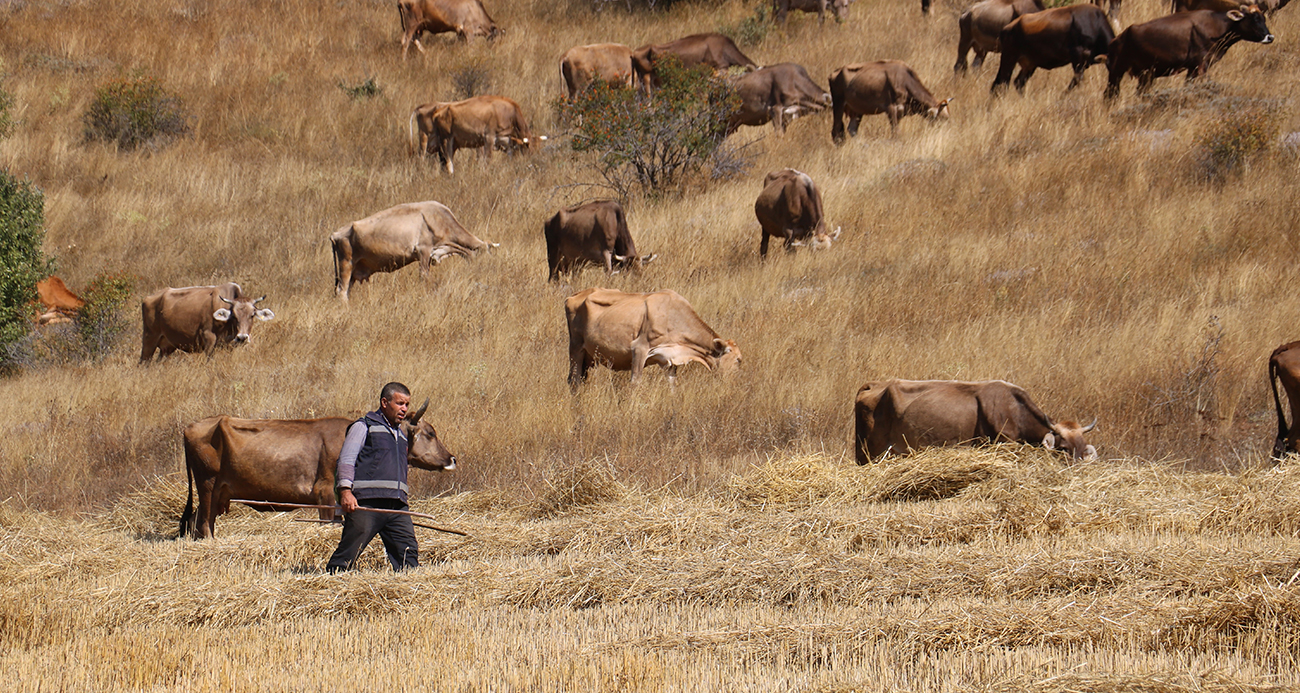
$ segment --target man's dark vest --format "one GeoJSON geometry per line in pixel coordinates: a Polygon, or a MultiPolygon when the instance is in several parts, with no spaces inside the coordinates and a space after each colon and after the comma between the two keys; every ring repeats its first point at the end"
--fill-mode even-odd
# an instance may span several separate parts
{"type": "Polygon", "coordinates": [[[394,428],[388,425],[381,411],[375,411],[358,420],[368,427],[366,441],[359,453],[356,463],[353,490],[354,496],[359,499],[389,498],[407,501],[408,442],[400,427],[394,428]]]}

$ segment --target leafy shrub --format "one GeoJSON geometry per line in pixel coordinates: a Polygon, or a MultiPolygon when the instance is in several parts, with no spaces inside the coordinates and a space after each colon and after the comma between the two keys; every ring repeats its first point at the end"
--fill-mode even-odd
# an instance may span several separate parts
{"type": "Polygon", "coordinates": [[[134,292],[136,282],[134,277],[127,275],[115,275],[101,274],[94,279],[82,293],[81,297],[85,303],[79,310],[76,317],[76,324],[82,347],[87,357],[96,360],[106,355],[119,338],[131,325],[124,309],[134,292]]]}
{"type": "Polygon", "coordinates": [[[0,169],[0,368],[8,369],[8,346],[24,336],[29,329],[36,297],[35,284],[53,271],[53,260],[45,256],[42,249],[44,239],[43,218],[43,193],[31,183],[17,180],[6,171],[0,169]]]}
{"type": "Polygon", "coordinates": [[[131,150],[145,144],[162,145],[189,132],[188,118],[181,100],[164,89],[158,80],[140,73],[130,76],[117,78],[98,88],[95,97],[83,118],[86,140],[116,141],[121,148],[131,150]]]}
{"type": "Polygon", "coordinates": [[[767,2],[758,2],[752,15],[741,20],[734,25],[726,25],[718,29],[718,33],[733,37],[737,44],[743,46],[753,46],[763,42],[774,23],[771,4],[767,2]]]}
{"type": "Polygon", "coordinates": [[[350,99],[355,100],[362,98],[374,98],[382,93],[382,87],[378,85],[374,77],[370,77],[354,86],[353,87],[342,82],[338,82],[338,87],[348,95],[350,99]]]}
{"type": "Polygon", "coordinates": [[[727,81],[716,76],[706,67],[684,68],[674,55],[655,64],[661,83],[652,96],[598,81],[571,100],[562,99],[558,102],[561,116],[577,124],[572,137],[572,149],[596,155],[596,168],[608,186],[625,199],[635,190],[651,194],[663,192],[681,184],[687,175],[700,171],[716,155],[725,136],[728,117],[739,107],[739,99],[727,81]]]}
{"type": "Polygon", "coordinates": [[[1197,138],[1199,173],[1209,181],[1220,181],[1228,176],[1241,171],[1257,156],[1267,150],[1279,131],[1279,117],[1274,109],[1260,106],[1236,110],[1225,110],[1220,118],[1216,119],[1203,129],[1197,138]]]}

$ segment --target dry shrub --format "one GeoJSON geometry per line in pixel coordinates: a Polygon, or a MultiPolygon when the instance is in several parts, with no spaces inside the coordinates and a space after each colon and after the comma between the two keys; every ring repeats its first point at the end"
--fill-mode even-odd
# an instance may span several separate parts
{"type": "Polygon", "coordinates": [[[608,458],[598,459],[594,458],[571,465],[554,467],[545,479],[548,488],[537,501],[536,516],[548,517],[599,504],[621,500],[628,495],[628,488],[618,480],[617,470],[608,458]]]}
{"type": "Polygon", "coordinates": [[[144,145],[155,147],[165,145],[190,132],[189,117],[182,101],[165,89],[157,78],[139,72],[109,81],[98,88],[93,101],[83,117],[85,140],[115,142],[124,150],[132,150],[144,145]]]}
{"type": "Polygon", "coordinates": [[[187,485],[182,475],[170,475],[166,477],[155,476],[144,486],[123,496],[110,511],[101,516],[98,523],[103,529],[129,534],[142,539],[174,538],[178,536],[180,519],[187,497],[187,485]]]}

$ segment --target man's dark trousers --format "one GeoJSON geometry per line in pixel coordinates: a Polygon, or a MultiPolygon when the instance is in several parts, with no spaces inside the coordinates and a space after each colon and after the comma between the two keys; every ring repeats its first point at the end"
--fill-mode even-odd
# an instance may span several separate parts
{"type": "Polygon", "coordinates": [[[327,572],[331,573],[351,569],[356,559],[377,533],[384,543],[389,563],[395,571],[418,566],[418,546],[410,516],[365,511],[366,507],[400,510],[407,510],[407,505],[398,499],[381,499],[360,500],[358,510],[344,516],[342,537],[339,545],[327,564],[327,572]]]}

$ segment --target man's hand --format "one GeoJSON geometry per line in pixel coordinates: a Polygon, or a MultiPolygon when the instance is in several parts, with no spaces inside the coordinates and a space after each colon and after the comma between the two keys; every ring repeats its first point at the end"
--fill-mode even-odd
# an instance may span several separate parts
{"type": "Polygon", "coordinates": [[[340,496],[341,504],[344,513],[349,514],[357,510],[358,506],[357,500],[349,488],[345,488],[341,490],[340,496]]]}

